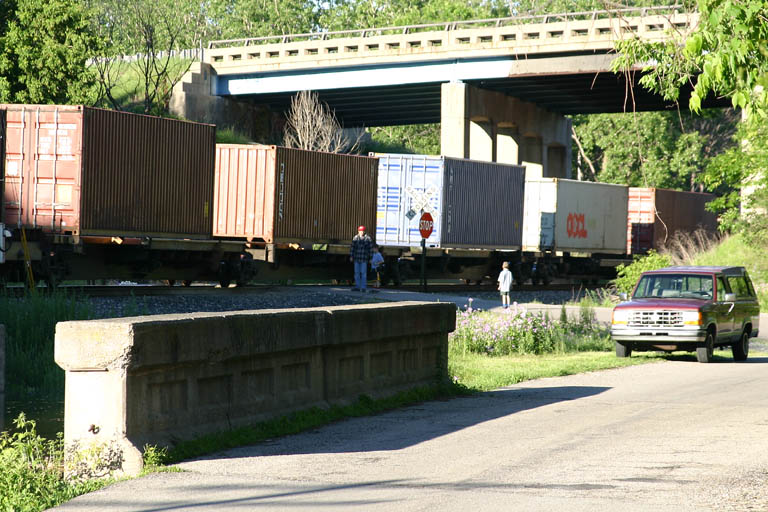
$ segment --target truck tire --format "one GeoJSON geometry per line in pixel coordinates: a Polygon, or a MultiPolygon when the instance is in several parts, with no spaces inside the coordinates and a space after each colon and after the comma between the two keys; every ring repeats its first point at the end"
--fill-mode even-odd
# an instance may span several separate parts
{"type": "Polygon", "coordinates": [[[736,361],[744,361],[747,359],[749,351],[749,331],[744,330],[741,335],[738,341],[732,345],[732,349],[733,359],[736,361]]]}
{"type": "Polygon", "coordinates": [[[698,362],[703,363],[709,363],[713,360],[714,342],[714,336],[711,331],[707,333],[705,341],[697,347],[696,353],[698,362]]]}
{"type": "Polygon", "coordinates": [[[617,357],[622,358],[630,357],[632,350],[632,346],[631,342],[619,343],[621,342],[615,342],[615,351],[617,357]]]}

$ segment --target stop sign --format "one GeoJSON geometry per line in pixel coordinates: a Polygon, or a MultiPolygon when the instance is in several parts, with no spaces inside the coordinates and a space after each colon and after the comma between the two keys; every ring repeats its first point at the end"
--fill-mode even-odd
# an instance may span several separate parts
{"type": "Polygon", "coordinates": [[[424,212],[421,217],[419,223],[419,230],[422,238],[427,239],[432,234],[433,228],[433,219],[430,213],[424,212]]]}

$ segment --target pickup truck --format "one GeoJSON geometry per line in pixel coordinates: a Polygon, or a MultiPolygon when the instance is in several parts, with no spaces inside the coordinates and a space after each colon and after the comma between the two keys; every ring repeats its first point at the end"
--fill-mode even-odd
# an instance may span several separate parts
{"type": "Polygon", "coordinates": [[[618,357],[629,357],[633,351],[695,351],[699,362],[706,363],[711,361],[715,347],[731,347],[734,360],[743,361],[748,358],[750,338],[759,335],[759,305],[753,285],[744,267],[688,266],[674,266],[643,273],[635,287],[630,300],[624,295],[621,302],[613,309],[611,334],[618,357]]]}

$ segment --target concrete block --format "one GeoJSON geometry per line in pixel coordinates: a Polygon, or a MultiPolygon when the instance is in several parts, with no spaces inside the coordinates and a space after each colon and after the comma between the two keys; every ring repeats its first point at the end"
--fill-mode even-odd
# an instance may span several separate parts
{"type": "Polygon", "coordinates": [[[455,306],[451,304],[421,303],[392,303],[338,307],[167,315],[57,323],[54,359],[66,372],[64,442],[86,448],[94,444],[115,444],[123,451],[122,471],[133,475],[141,469],[141,452],[144,444],[167,444],[213,432],[224,431],[309,407],[348,403],[365,394],[379,398],[413,386],[428,385],[447,374],[447,335],[455,327],[455,306]]]}

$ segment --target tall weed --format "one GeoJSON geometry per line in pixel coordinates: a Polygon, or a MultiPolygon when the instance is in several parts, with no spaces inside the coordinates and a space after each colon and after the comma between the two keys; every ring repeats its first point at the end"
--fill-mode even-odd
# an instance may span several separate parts
{"type": "Polygon", "coordinates": [[[17,297],[5,292],[0,292],[0,322],[6,325],[6,392],[9,400],[22,400],[28,398],[63,398],[64,382],[64,372],[54,362],[54,342],[55,326],[58,321],[88,319],[92,317],[92,308],[87,299],[60,290],[49,293],[28,293],[21,297],[17,297]]]}
{"type": "Polygon", "coordinates": [[[8,431],[0,434],[0,510],[19,512],[35,512],[51,508],[77,496],[103,487],[108,482],[104,480],[73,480],[64,478],[65,469],[63,441],[60,434],[55,440],[44,439],[37,434],[35,421],[27,420],[23,414],[14,420],[15,431],[8,431]]]}

